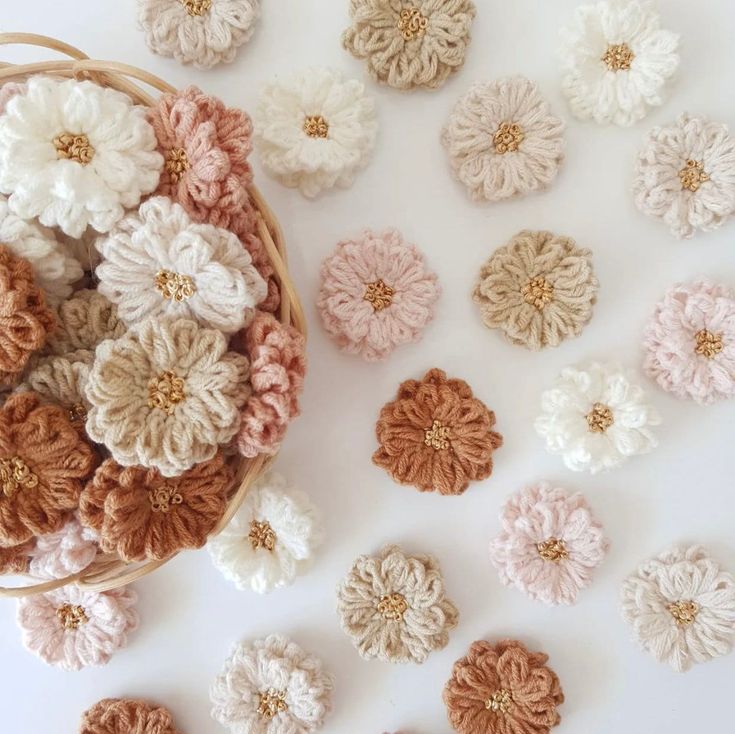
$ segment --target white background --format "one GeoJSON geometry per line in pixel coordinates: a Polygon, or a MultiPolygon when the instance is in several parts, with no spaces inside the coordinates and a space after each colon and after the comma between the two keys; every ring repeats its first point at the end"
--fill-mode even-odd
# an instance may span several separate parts
{"type": "MultiPolygon", "coordinates": [[[[568,734],[687,734],[692,731],[726,731],[731,725],[735,654],[678,675],[638,649],[618,611],[618,585],[637,563],[674,542],[704,542],[724,566],[735,572],[732,403],[703,408],[673,399],[645,380],[664,419],[658,451],[596,478],[567,472],[559,458],[547,455],[532,428],[540,394],[564,365],[585,359],[618,359],[638,369],[642,327],[666,286],[703,273],[735,286],[735,221],[715,233],[679,243],[662,224],[636,212],[629,192],[633,159],[649,126],[672,120],[685,110],[735,125],[733,0],[664,0],[664,25],[683,34],[681,68],[667,104],[630,130],[572,121],[561,94],[556,56],[558,28],[570,18],[576,0],[480,0],[466,67],[438,92],[405,94],[367,82],[377,99],[381,130],[375,157],[351,189],[308,201],[257,172],[257,182],[281,219],[288,240],[292,270],[310,319],[310,367],[301,418],[293,425],[277,466],[323,507],[329,537],[312,571],[289,589],[263,597],[235,590],[211,567],[207,552],[187,553],[137,585],[143,626],[107,667],[68,674],[46,666],[23,650],[14,623],[14,601],[0,601],[0,695],[3,731],[30,734],[75,731],[80,713],[102,696],[145,696],[171,707],[183,734],[225,731],[209,718],[208,687],[235,641],[280,631],[321,656],[338,679],[333,711],[324,734],[374,734],[401,729],[412,734],[446,734],[449,728],[440,695],[453,663],[475,639],[512,636],[548,653],[566,694],[559,731],[568,734]],[[319,264],[339,240],[367,227],[395,226],[422,248],[444,287],[437,315],[420,344],[398,349],[386,363],[375,365],[338,353],[322,331],[315,314],[319,264]],[[567,161],[551,191],[506,203],[474,206],[451,177],[437,137],[451,106],[473,81],[515,73],[535,79],[557,113],[569,121],[567,161]],[[371,463],[376,415],[402,381],[435,366],[465,379],[495,412],[506,443],[497,454],[495,475],[458,498],[424,495],[395,483],[371,463]],[[469,295],[478,268],[493,250],[522,228],[544,228],[569,235],[591,250],[602,288],[593,320],[580,338],[539,354],[511,346],[497,333],[484,329],[469,295]],[[422,667],[363,662],[341,631],[335,610],[335,587],[356,556],[397,540],[408,549],[437,555],[462,618],[446,649],[433,654],[422,667]],[[487,558],[487,542],[498,531],[498,511],[510,492],[541,478],[585,492],[613,541],[610,555],[576,607],[549,609],[500,584],[487,558]]],[[[228,102],[251,110],[261,84],[275,74],[308,64],[329,64],[363,78],[364,67],[340,48],[340,33],[347,23],[347,0],[266,0],[258,31],[233,64],[203,73],[151,55],[136,27],[133,0],[1,0],[2,29],[34,31],[62,38],[92,55],[137,64],[180,86],[193,82],[228,102]]],[[[48,58],[40,53],[0,51],[0,59],[48,58]]]]}

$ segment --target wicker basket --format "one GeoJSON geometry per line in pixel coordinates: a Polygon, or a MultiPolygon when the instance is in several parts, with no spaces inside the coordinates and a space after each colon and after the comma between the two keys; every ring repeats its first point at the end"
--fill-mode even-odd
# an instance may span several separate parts
{"type": "MultiPolygon", "coordinates": [[[[175,89],[157,77],[140,69],[122,63],[92,60],[76,48],[54,39],[33,34],[9,33],[0,35],[0,45],[20,44],[37,46],[58,52],[69,58],[61,60],[17,65],[0,62],[0,85],[9,81],[24,81],[29,77],[41,73],[46,75],[64,78],[88,79],[100,85],[113,88],[126,94],[139,104],[152,107],[155,100],[135,83],[140,82],[163,93],[175,93],[175,89]]],[[[0,597],[18,597],[52,590],[70,583],[75,583],[91,590],[107,590],[130,583],[152,572],[170,559],[138,563],[127,563],[114,554],[100,554],[89,567],[75,575],[17,588],[0,588],[0,597]]],[[[258,212],[257,232],[268,253],[280,288],[281,298],[279,317],[282,323],[292,325],[305,336],[306,328],[302,307],[287,268],[286,254],[282,234],[276,218],[254,185],[250,191],[252,202],[258,212]]],[[[255,479],[265,470],[272,457],[261,455],[251,459],[238,458],[234,482],[226,511],[211,535],[216,535],[227,525],[239,507],[255,479]]]]}

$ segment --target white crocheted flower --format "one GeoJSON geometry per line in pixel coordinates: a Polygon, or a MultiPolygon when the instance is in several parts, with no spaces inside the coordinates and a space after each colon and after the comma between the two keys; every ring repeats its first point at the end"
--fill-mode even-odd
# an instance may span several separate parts
{"type": "Polygon", "coordinates": [[[256,305],[267,296],[267,285],[253,265],[249,254],[235,235],[221,228],[192,222],[182,206],[165,197],[154,197],[141,205],[138,212],[129,214],[105,237],[99,238],[96,245],[104,259],[95,272],[99,280],[98,291],[118,307],[118,316],[132,329],[147,318],[191,318],[203,325],[230,334],[239,330],[251,319],[256,305]]]}
{"type": "Polygon", "coordinates": [[[305,196],[314,197],[321,191],[335,186],[346,187],[351,185],[358,171],[365,166],[373,150],[377,134],[377,121],[373,99],[366,95],[364,84],[356,80],[344,78],[340,72],[325,68],[311,68],[270,83],[261,94],[255,115],[255,132],[263,165],[275,177],[287,186],[298,187],[305,196]]]}
{"type": "Polygon", "coordinates": [[[730,653],[735,643],[735,577],[722,569],[701,546],[673,548],[645,562],[623,582],[621,598],[623,618],[632,625],[639,643],[660,662],[666,662],[678,672],[687,671],[694,663],[701,663],[730,653]]]}
{"type": "Polygon", "coordinates": [[[78,519],[72,518],[57,532],[38,536],[35,540],[35,544],[30,553],[29,574],[36,578],[45,579],[63,578],[69,575],[77,573],[91,564],[95,559],[98,550],[97,535],[92,529],[82,526],[78,519]]]}
{"type": "Polygon", "coordinates": [[[317,509],[304,492],[294,489],[281,474],[270,473],[261,477],[250,490],[237,513],[223,531],[209,541],[208,548],[213,561],[222,574],[240,590],[249,588],[261,594],[292,584],[296,577],[308,568],[315,550],[324,538],[317,509]]]}
{"type": "Polygon", "coordinates": [[[309,734],[318,730],[332,707],[331,697],[335,678],[324,671],[321,661],[284,636],[271,635],[251,643],[241,642],[234,647],[223,669],[210,688],[213,718],[235,734],[309,734]]]}
{"type": "Polygon", "coordinates": [[[604,0],[593,4],[582,5],[577,9],[572,24],[562,31],[562,86],[574,115],[581,119],[591,119],[600,124],[631,125],[645,116],[651,107],[661,105],[664,100],[665,85],[675,72],[679,62],[678,47],[679,35],[661,28],[661,18],[652,0],[604,0]]]}
{"type": "Polygon", "coordinates": [[[88,225],[100,232],[107,232],[124,215],[124,208],[136,207],[142,196],[156,189],[164,160],[156,150],[155,132],[145,118],[146,110],[141,106],[134,106],[129,97],[113,89],[100,87],[90,81],[58,80],[46,77],[31,77],[23,92],[12,98],[0,120],[0,192],[10,195],[8,202],[11,210],[24,219],[38,218],[45,226],[58,226],[71,237],[80,237],[88,225]]]}
{"type": "Polygon", "coordinates": [[[555,387],[544,392],[541,401],[542,412],[535,422],[536,431],[545,439],[548,452],[562,455],[565,465],[573,471],[587,471],[594,473],[620,465],[630,456],[647,453],[658,445],[651,427],[661,423],[659,415],[650,403],[642,388],[633,382],[627,372],[615,365],[604,365],[594,362],[578,367],[568,367],[562,370],[555,387]]]}

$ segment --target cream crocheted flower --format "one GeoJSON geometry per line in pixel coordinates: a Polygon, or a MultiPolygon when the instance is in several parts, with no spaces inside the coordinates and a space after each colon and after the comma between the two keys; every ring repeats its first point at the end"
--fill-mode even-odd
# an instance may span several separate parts
{"type": "Polygon", "coordinates": [[[665,86],[677,69],[679,62],[678,47],[679,35],[661,28],[661,19],[653,0],[605,0],[592,4],[582,5],[577,9],[572,24],[562,31],[562,87],[574,115],[581,119],[591,119],[600,124],[632,125],[645,116],[652,107],[661,105],[665,97],[665,86]]]}
{"type": "Polygon", "coordinates": [[[497,201],[547,188],[556,177],[564,156],[564,122],[552,113],[549,105],[540,94],[536,84],[521,76],[517,76],[474,85],[456,104],[442,132],[441,141],[447,151],[453,174],[467,189],[473,200],[497,201]]]}
{"type": "Polygon", "coordinates": [[[123,466],[139,465],[158,469],[165,476],[177,476],[195,464],[211,459],[217,451],[217,445],[229,442],[239,427],[239,410],[250,395],[248,359],[227,349],[227,340],[221,332],[201,328],[191,320],[162,321],[149,319],[135,332],[129,332],[119,340],[107,340],[97,348],[95,361],[87,382],[86,395],[92,406],[86,424],[87,433],[93,440],[106,446],[116,461],[123,466]]]}
{"type": "Polygon", "coordinates": [[[642,213],[662,220],[677,238],[690,238],[696,230],[711,231],[721,227],[735,211],[735,139],[730,134],[727,125],[711,122],[705,118],[692,118],[683,114],[677,122],[667,126],[655,127],[648,136],[646,144],[637,159],[633,189],[636,205],[642,213]]]}
{"type": "Polygon", "coordinates": [[[266,593],[289,585],[309,567],[315,550],[323,541],[323,531],[317,509],[305,493],[295,489],[281,475],[270,473],[261,477],[250,490],[238,511],[223,531],[209,541],[208,548],[214,564],[226,578],[241,590],[249,588],[258,593],[266,593]]]}
{"type": "Polygon", "coordinates": [[[311,734],[319,729],[332,707],[333,676],[325,672],[321,661],[284,636],[272,635],[251,643],[241,642],[234,647],[222,671],[211,686],[212,717],[235,734],[311,734]]]}
{"type": "Polygon", "coordinates": [[[398,546],[391,545],[383,548],[378,556],[360,556],[338,589],[338,609],[342,627],[363,658],[395,663],[423,663],[431,652],[443,649],[449,643],[449,631],[458,625],[459,612],[452,602],[446,597],[443,578],[437,561],[429,555],[406,556],[398,546]]]}
{"type": "Polygon", "coordinates": [[[541,401],[542,412],[535,422],[536,431],[545,440],[548,452],[562,455],[565,464],[571,471],[588,471],[594,473],[620,465],[630,456],[648,453],[659,444],[651,428],[660,424],[661,420],[656,410],[649,402],[642,388],[633,382],[631,376],[616,365],[605,365],[593,362],[582,366],[564,368],[554,388],[544,391],[541,401]]]}
{"type": "Polygon", "coordinates": [[[59,531],[38,536],[35,540],[34,548],[30,552],[29,574],[36,578],[45,579],[63,578],[71,574],[75,574],[89,566],[95,559],[99,548],[97,540],[97,534],[92,530],[81,525],[78,519],[74,517],[68,521],[59,531]]]}
{"type": "Polygon", "coordinates": [[[688,670],[693,664],[705,662],[730,653],[735,643],[735,577],[722,569],[701,546],[673,548],[645,562],[623,583],[621,596],[623,617],[633,628],[638,642],[660,662],[666,662],[675,670],[681,672],[688,670]]]}
{"type": "Polygon", "coordinates": [[[298,187],[305,196],[313,197],[323,190],[336,186],[347,187],[351,185],[358,171],[366,165],[374,147],[377,134],[377,121],[373,99],[366,95],[364,84],[356,80],[346,80],[340,72],[325,68],[311,68],[271,83],[263,89],[255,114],[255,131],[263,166],[285,186],[298,187]]]}
{"type": "Polygon", "coordinates": [[[464,64],[465,55],[470,42],[470,31],[476,12],[473,0],[359,0],[350,0],[350,16],[352,25],[345,31],[342,38],[343,46],[357,58],[366,59],[370,75],[378,81],[400,89],[409,90],[417,87],[438,88],[464,64]]]}
{"type": "Polygon", "coordinates": [[[136,207],[142,196],[156,189],[164,160],[156,150],[156,138],[152,127],[145,119],[145,108],[133,105],[127,96],[113,89],[100,87],[90,81],[58,80],[46,77],[31,77],[23,92],[12,98],[0,120],[0,192],[10,195],[8,201],[11,211],[24,219],[38,218],[45,226],[58,226],[71,237],[79,238],[88,225],[100,232],[107,232],[124,215],[124,208],[136,207]]]}
{"type": "Polygon", "coordinates": [[[118,315],[131,329],[147,318],[191,318],[206,326],[230,335],[242,328],[252,317],[255,306],[267,296],[267,286],[253,265],[249,254],[234,234],[211,225],[194,223],[180,205],[164,197],[154,197],[142,204],[138,212],[127,215],[108,236],[97,241],[97,247],[105,259],[96,269],[99,292],[117,305],[118,315]]]}

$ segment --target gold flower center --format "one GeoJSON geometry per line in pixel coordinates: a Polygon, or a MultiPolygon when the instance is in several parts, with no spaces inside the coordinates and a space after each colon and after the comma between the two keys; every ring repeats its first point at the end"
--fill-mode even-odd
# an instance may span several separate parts
{"type": "Polygon", "coordinates": [[[603,433],[614,424],[614,419],[612,410],[604,404],[597,402],[592,406],[592,410],[587,414],[586,418],[588,425],[589,431],[593,433],[603,433]]]}
{"type": "Polygon", "coordinates": [[[421,38],[425,34],[428,24],[428,20],[417,7],[409,7],[403,9],[400,13],[397,26],[405,41],[409,41],[415,38],[421,38]]]}
{"type": "Polygon", "coordinates": [[[394,289],[385,284],[383,280],[379,280],[365,284],[365,291],[363,299],[371,303],[374,311],[380,311],[391,304],[394,293],[394,289]]]}
{"type": "Polygon", "coordinates": [[[520,143],[524,140],[524,134],[519,124],[504,122],[498,128],[493,137],[493,142],[497,153],[501,155],[510,152],[514,152],[518,151],[520,143]]]}
{"type": "Polygon", "coordinates": [[[567,559],[569,554],[566,548],[564,540],[552,537],[542,542],[537,543],[537,550],[542,559],[552,562],[558,563],[563,559],[567,559]]]}
{"type": "Polygon", "coordinates": [[[169,485],[162,485],[164,486],[149,490],[149,501],[154,512],[168,513],[172,505],[177,505],[182,504],[183,498],[176,488],[169,485]]]}
{"type": "Polygon", "coordinates": [[[87,413],[86,407],[81,403],[76,403],[69,408],[68,413],[70,421],[73,425],[83,425],[86,423],[87,413]]]}
{"type": "Polygon", "coordinates": [[[77,630],[81,624],[87,623],[89,619],[83,607],[79,605],[74,605],[67,603],[56,609],[56,614],[63,627],[68,630],[77,630]]]}
{"type": "Polygon", "coordinates": [[[213,0],[179,0],[179,1],[189,15],[193,17],[201,16],[210,10],[213,0]]]}
{"type": "Polygon", "coordinates": [[[167,153],[165,167],[172,181],[176,184],[181,179],[186,171],[191,167],[185,150],[179,147],[170,149],[167,153]]]}
{"type": "Polygon", "coordinates": [[[609,45],[607,49],[601,58],[602,61],[610,71],[626,71],[630,70],[632,62],[635,58],[635,54],[626,43],[609,45]]]}
{"type": "Polygon", "coordinates": [[[166,270],[159,270],[155,277],[154,283],[156,288],[165,300],[173,300],[181,302],[193,296],[196,291],[196,287],[193,280],[190,276],[181,274],[166,270]]]}
{"type": "Polygon", "coordinates": [[[306,116],[304,122],[303,128],[306,135],[312,138],[318,138],[325,139],[328,137],[329,129],[329,125],[323,116],[319,115],[314,116],[306,116]]]}
{"type": "Polygon", "coordinates": [[[723,350],[722,333],[713,333],[706,329],[702,329],[696,333],[695,337],[696,341],[695,353],[708,359],[712,359],[723,350]]]}
{"type": "Polygon", "coordinates": [[[386,621],[401,621],[405,613],[409,608],[405,598],[399,593],[392,593],[394,594],[383,595],[378,604],[377,609],[386,621]]]}
{"type": "Polygon", "coordinates": [[[266,521],[262,521],[252,520],[250,524],[250,530],[248,536],[250,542],[253,550],[264,548],[269,551],[273,551],[275,547],[277,538],[276,534],[271,525],[266,521]]]}
{"type": "Polygon", "coordinates": [[[699,606],[696,602],[689,600],[682,600],[668,604],[668,610],[679,627],[687,627],[695,621],[696,617],[700,610],[699,606]]]}
{"type": "Polygon", "coordinates": [[[149,391],[148,407],[161,409],[169,415],[173,414],[175,405],[184,400],[186,396],[184,389],[184,380],[171,371],[164,371],[155,377],[151,378],[148,385],[149,391]]]}
{"type": "Polygon", "coordinates": [[[53,139],[53,143],[56,149],[57,159],[71,160],[84,166],[90,163],[95,154],[95,150],[86,135],[82,134],[77,135],[67,132],[59,135],[53,139]]]}
{"type": "Polygon", "coordinates": [[[449,448],[449,428],[442,425],[440,421],[434,420],[431,428],[426,430],[424,441],[425,445],[436,450],[443,450],[449,448]]]}
{"type": "Polygon", "coordinates": [[[679,171],[679,176],[682,188],[694,192],[698,191],[702,183],[710,180],[710,176],[704,171],[704,163],[692,159],[686,161],[686,166],[679,171]]]}
{"type": "Polygon", "coordinates": [[[525,285],[521,288],[521,293],[525,301],[533,306],[540,311],[552,300],[554,289],[552,285],[542,276],[538,276],[533,278],[525,285]]]}
{"type": "Polygon", "coordinates": [[[513,701],[511,692],[506,689],[499,689],[486,701],[485,705],[488,710],[498,713],[506,713],[511,707],[513,701]]]}
{"type": "Polygon", "coordinates": [[[0,459],[0,483],[3,493],[6,497],[12,497],[20,488],[30,489],[35,488],[38,484],[38,476],[32,472],[22,458],[18,456],[8,458],[4,458],[0,459]]]}
{"type": "Polygon", "coordinates": [[[271,688],[266,691],[260,693],[260,699],[257,711],[260,716],[269,721],[273,719],[277,714],[289,710],[285,700],[286,692],[271,688]]]}

